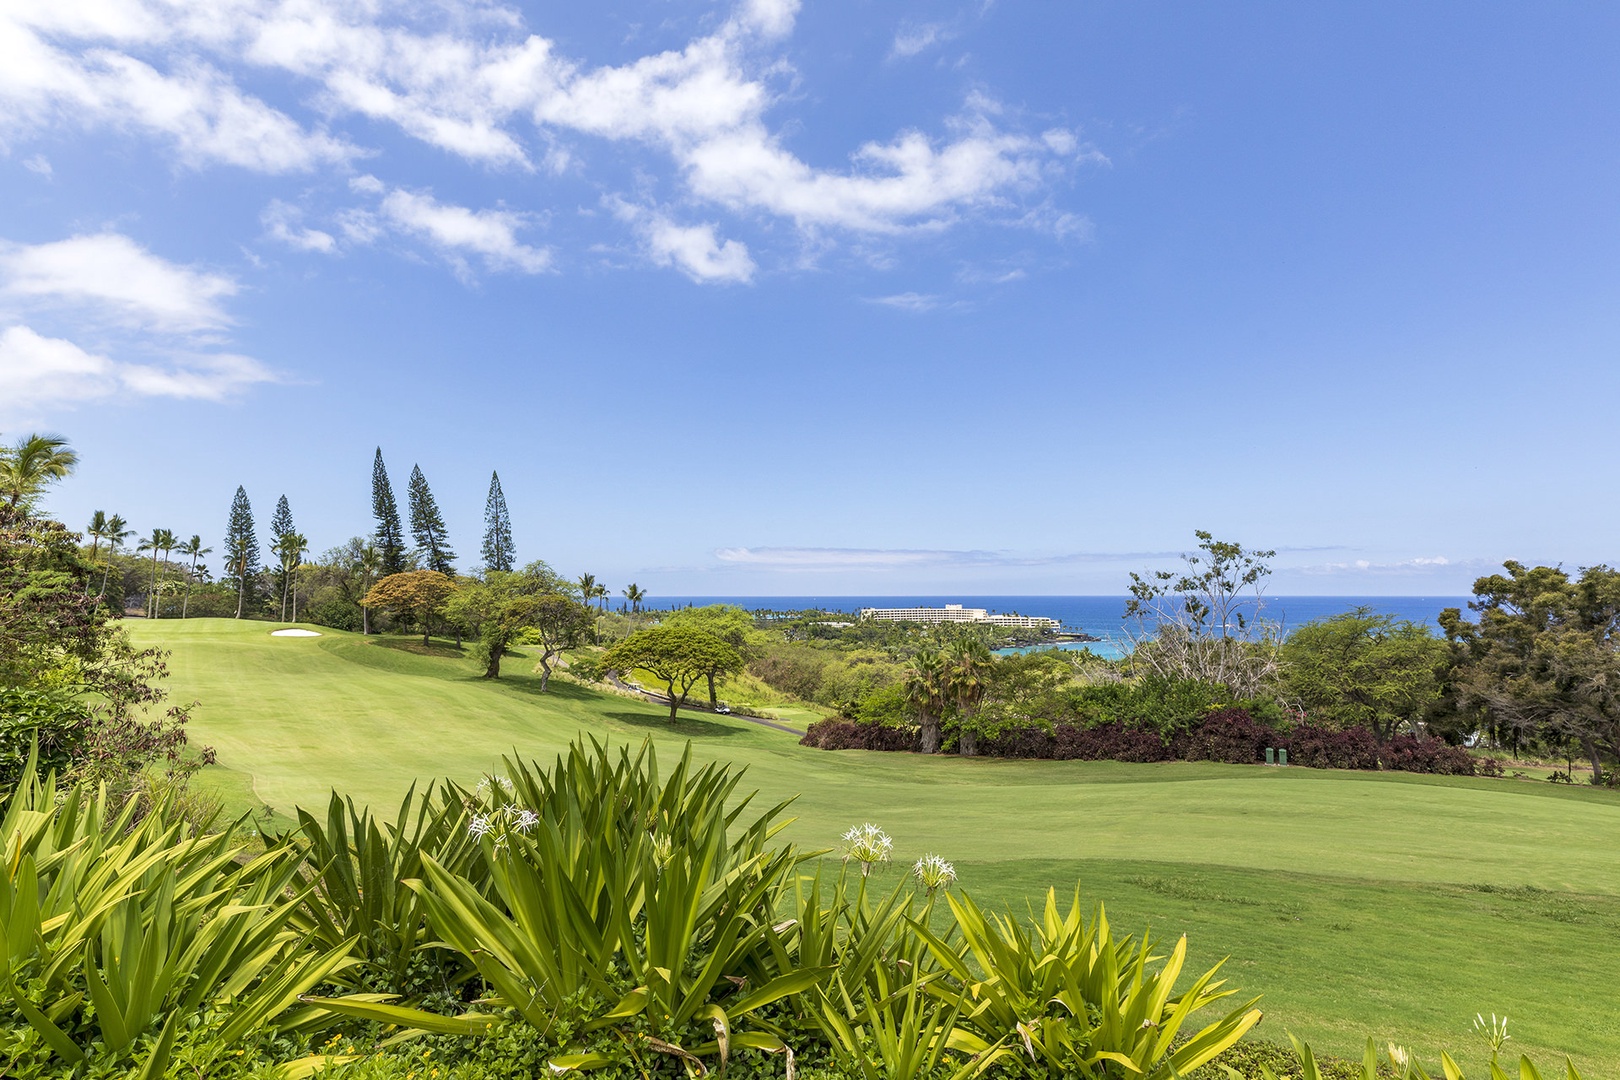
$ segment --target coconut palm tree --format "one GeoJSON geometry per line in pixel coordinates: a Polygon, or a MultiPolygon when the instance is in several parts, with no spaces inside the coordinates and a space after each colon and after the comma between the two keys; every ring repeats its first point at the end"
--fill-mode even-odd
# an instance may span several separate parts
{"type": "Polygon", "coordinates": [[[151,536],[142,540],[136,550],[143,553],[148,551],[152,552],[152,573],[147,608],[147,617],[154,619],[158,618],[159,563],[160,553],[173,548],[176,543],[176,536],[168,529],[154,528],[151,536]]]}
{"type": "Polygon", "coordinates": [[[632,613],[639,612],[641,601],[645,599],[647,594],[636,583],[631,583],[621,592],[631,604],[632,613]]]}
{"type": "Polygon", "coordinates": [[[287,620],[289,590],[292,596],[293,621],[296,621],[296,588],[293,584],[293,572],[302,563],[302,557],[308,550],[307,539],[295,531],[284,533],[271,550],[279,558],[283,571],[283,593],[281,611],[282,622],[287,620]]]}
{"type": "MultiPolygon", "coordinates": [[[[355,564],[361,578],[360,597],[364,598],[382,566],[382,555],[374,544],[367,543],[361,550],[355,564]]],[[[369,635],[369,608],[362,603],[362,635],[369,635]]]]}
{"type": "Polygon", "coordinates": [[[580,590],[582,600],[588,605],[596,594],[597,581],[594,575],[589,573],[582,573],[577,580],[580,590]]]}
{"type": "MultiPolygon", "coordinates": [[[[90,564],[93,568],[101,541],[105,538],[108,520],[104,511],[98,510],[93,513],[92,518],[86,528],[86,534],[92,537],[92,550],[90,554],[90,564]]],[[[85,595],[88,596],[90,588],[90,578],[87,574],[85,585],[85,595]]]]}
{"type": "MultiPolygon", "coordinates": [[[[163,573],[165,578],[169,567],[171,553],[181,543],[175,533],[164,529],[162,539],[164,542],[162,560],[163,573]]],[[[166,584],[166,580],[159,580],[160,587],[155,596],[160,596],[162,588],[166,584]]]]}
{"type": "Polygon", "coordinates": [[[36,434],[21,439],[12,447],[0,451],[0,494],[11,508],[29,507],[49,485],[68,476],[78,465],[78,456],[61,436],[36,434]]]}
{"type": "Polygon", "coordinates": [[[182,620],[187,617],[189,597],[193,582],[196,576],[198,562],[201,556],[211,553],[212,549],[203,546],[200,535],[194,535],[180,548],[182,555],[190,557],[191,561],[190,569],[187,575],[185,591],[182,608],[182,620]]]}
{"type": "Polygon", "coordinates": [[[106,523],[105,537],[108,543],[107,564],[97,599],[104,598],[115,554],[122,543],[135,534],[134,530],[127,528],[127,522],[120,515],[114,514],[106,523]]]}
{"type": "Polygon", "coordinates": [[[231,543],[228,553],[229,563],[239,584],[238,605],[235,616],[238,620],[243,617],[247,584],[247,569],[255,557],[255,544],[250,536],[241,536],[231,543]]]}

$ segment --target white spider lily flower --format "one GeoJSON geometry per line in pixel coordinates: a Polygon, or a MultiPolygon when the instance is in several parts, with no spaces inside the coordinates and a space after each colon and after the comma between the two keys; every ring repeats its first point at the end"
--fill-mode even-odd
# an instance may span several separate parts
{"type": "Polygon", "coordinates": [[[874,824],[867,823],[852,828],[843,835],[845,861],[853,860],[860,864],[863,877],[868,875],[874,866],[887,863],[892,859],[893,840],[880,828],[874,824]]]}
{"type": "Polygon", "coordinates": [[[540,819],[534,811],[527,809],[523,809],[517,813],[514,826],[520,833],[527,833],[538,824],[540,819]]]}
{"type": "Polygon", "coordinates": [[[936,854],[927,854],[913,865],[913,874],[919,883],[923,885],[930,896],[938,889],[943,888],[948,889],[956,880],[957,876],[952,864],[936,854]]]}
{"type": "Polygon", "coordinates": [[[480,814],[472,817],[468,826],[469,834],[476,839],[480,839],[491,832],[493,828],[492,822],[487,816],[480,814]]]}

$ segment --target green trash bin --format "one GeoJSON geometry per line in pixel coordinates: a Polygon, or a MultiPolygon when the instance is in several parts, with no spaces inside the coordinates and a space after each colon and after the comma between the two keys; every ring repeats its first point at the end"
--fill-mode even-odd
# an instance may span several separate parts
{"type": "Polygon", "coordinates": [[[1288,752],[1286,748],[1282,748],[1278,750],[1279,761],[1279,765],[1284,766],[1288,766],[1288,752]]]}
{"type": "Polygon", "coordinates": [[[1266,758],[1266,764],[1271,765],[1276,765],[1276,749],[1271,747],[1267,747],[1265,752],[1266,758]]]}

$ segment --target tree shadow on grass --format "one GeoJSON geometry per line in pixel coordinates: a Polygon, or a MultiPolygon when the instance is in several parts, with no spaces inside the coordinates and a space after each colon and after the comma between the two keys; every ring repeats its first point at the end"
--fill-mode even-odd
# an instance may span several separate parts
{"type": "Polygon", "coordinates": [[[708,738],[727,737],[739,734],[740,728],[698,718],[682,713],[674,725],[669,722],[667,713],[637,713],[614,711],[603,714],[608,718],[628,726],[680,736],[708,738]]]}
{"type": "Polygon", "coordinates": [[[374,635],[367,640],[374,646],[417,655],[454,658],[460,658],[467,654],[464,647],[458,646],[449,640],[434,640],[425,646],[419,637],[397,637],[381,635],[374,635]]]}

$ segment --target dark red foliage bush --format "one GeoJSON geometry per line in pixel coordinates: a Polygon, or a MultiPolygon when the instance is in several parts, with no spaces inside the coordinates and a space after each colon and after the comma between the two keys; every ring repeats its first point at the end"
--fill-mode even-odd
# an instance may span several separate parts
{"type": "Polygon", "coordinates": [[[1256,721],[1245,708],[1226,708],[1210,714],[1200,725],[1176,739],[1174,749],[1178,758],[1190,761],[1209,761],[1238,764],[1252,764],[1264,761],[1265,748],[1278,746],[1279,732],[1256,721]]]}
{"type": "Polygon", "coordinates": [[[1323,769],[1351,769],[1376,770],[1379,766],[1379,746],[1376,736],[1366,728],[1337,729],[1306,723],[1297,726],[1285,736],[1279,735],[1278,747],[1288,749],[1290,764],[1323,769]]]}
{"type": "Polygon", "coordinates": [[[1157,762],[1169,759],[1169,749],[1155,731],[1129,727],[1116,721],[1082,728],[1070,725],[1057,725],[1054,730],[1055,742],[1053,757],[1065,760],[1114,760],[1128,762],[1157,762]]]}
{"type": "Polygon", "coordinates": [[[1403,734],[1392,737],[1382,749],[1380,758],[1384,767],[1391,770],[1452,775],[1474,775],[1476,771],[1474,759],[1463,748],[1453,746],[1438,738],[1413,736],[1403,734]]]}
{"type": "Polygon", "coordinates": [[[806,733],[801,739],[801,745],[828,750],[860,749],[882,751],[917,751],[920,744],[919,734],[914,731],[875,724],[856,722],[840,717],[815,722],[808,726],[806,733]]]}

